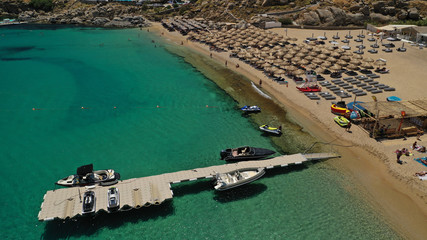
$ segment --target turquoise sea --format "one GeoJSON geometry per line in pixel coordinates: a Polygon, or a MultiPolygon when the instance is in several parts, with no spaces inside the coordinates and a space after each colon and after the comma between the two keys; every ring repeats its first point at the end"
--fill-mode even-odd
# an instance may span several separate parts
{"type": "MultiPolygon", "coordinates": [[[[55,188],[54,182],[63,177],[73,174],[78,166],[93,162],[95,169],[115,169],[126,179],[220,164],[219,151],[224,148],[247,145],[269,148],[281,153],[295,153],[316,140],[296,126],[280,117],[264,112],[252,118],[241,114],[237,109],[246,102],[272,107],[272,102],[255,102],[260,97],[255,94],[244,94],[234,100],[214,82],[203,75],[198,69],[186,62],[184,57],[171,53],[173,47],[143,30],[110,30],[90,28],[27,25],[0,29],[0,150],[1,176],[0,235],[2,239],[240,239],[395,239],[401,238],[361,195],[351,189],[351,180],[324,161],[296,167],[271,170],[260,180],[232,191],[216,193],[208,180],[173,185],[174,200],[163,205],[115,214],[101,214],[94,218],[82,218],[72,221],[38,222],[37,217],[45,192],[55,188]],[[279,138],[271,138],[260,133],[255,122],[258,118],[285,125],[286,134],[279,138]]],[[[230,88],[249,83],[212,63],[210,71],[215,68],[218,79],[228,79],[230,88]]]]}

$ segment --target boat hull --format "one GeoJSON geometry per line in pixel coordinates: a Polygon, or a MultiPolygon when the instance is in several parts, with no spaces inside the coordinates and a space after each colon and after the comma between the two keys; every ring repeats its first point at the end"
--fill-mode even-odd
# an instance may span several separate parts
{"type": "Polygon", "coordinates": [[[112,185],[117,183],[120,178],[120,174],[116,172],[114,172],[114,170],[109,169],[107,170],[102,170],[94,171],[93,173],[98,175],[99,176],[104,176],[106,177],[102,179],[96,178],[85,178],[87,179],[82,178],[82,176],[75,174],[76,175],[71,175],[62,179],[61,179],[54,184],[56,184],[61,186],[68,187],[85,186],[99,184],[106,186],[112,185]]]}
{"type": "Polygon", "coordinates": [[[269,156],[275,153],[276,152],[268,149],[261,148],[245,147],[239,147],[241,148],[228,149],[222,150],[220,154],[221,158],[221,160],[230,161],[237,161],[252,160],[261,159],[269,156]],[[242,149],[246,149],[244,148],[248,148],[247,153],[246,151],[242,153],[242,149]]]}
{"type": "Polygon", "coordinates": [[[216,175],[216,183],[215,190],[219,191],[223,191],[235,188],[252,182],[262,177],[265,173],[265,169],[263,168],[249,168],[247,169],[243,169],[236,171],[234,171],[216,175]],[[235,177],[236,173],[240,174],[240,176],[243,176],[250,173],[251,176],[243,179],[237,179],[237,181],[230,183],[223,179],[229,177],[227,176],[235,177]]]}

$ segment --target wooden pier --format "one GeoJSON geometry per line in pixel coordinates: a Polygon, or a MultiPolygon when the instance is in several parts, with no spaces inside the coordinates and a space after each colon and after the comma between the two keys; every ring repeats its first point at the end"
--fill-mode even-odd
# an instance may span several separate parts
{"type": "MultiPolygon", "coordinates": [[[[285,167],[289,165],[297,165],[307,161],[327,159],[339,157],[339,155],[332,153],[316,153],[314,154],[303,154],[285,155],[265,160],[251,161],[246,161],[194,169],[140,178],[136,178],[120,181],[113,187],[119,188],[120,200],[120,211],[125,211],[133,208],[137,209],[143,207],[147,207],[151,205],[158,205],[165,201],[173,199],[173,194],[170,184],[196,180],[213,178],[218,173],[234,171],[241,169],[254,167],[270,169],[278,167],[285,167]]],[[[38,217],[39,221],[49,221],[55,219],[63,219],[72,218],[81,215],[83,195],[88,187],[74,187],[47,191],[44,197],[38,217]]],[[[102,186],[96,185],[88,188],[95,192],[96,200],[96,212],[101,211],[108,212],[107,207],[107,192],[110,186],[102,186]]]]}

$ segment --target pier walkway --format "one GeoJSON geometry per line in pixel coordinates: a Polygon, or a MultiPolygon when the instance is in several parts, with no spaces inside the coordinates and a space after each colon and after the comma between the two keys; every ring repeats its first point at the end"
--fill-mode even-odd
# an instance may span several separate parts
{"type": "MultiPolygon", "coordinates": [[[[248,168],[264,168],[268,169],[292,165],[301,164],[306,161],[319,160],[339,157],[339,155],[332,153],[317,153],[313,154],[303,154],[285,155],[265,160],[251,161],[245,161],[208,167],[163,174],[154,176],[136,178],[120,181],[113,187],[119,188],[120,200],[120,211],[124,211],[136,208],[147,207],[151,205],[158,205],[165,201],[173,199],[173,194],[170,184],[196,180],[213,178],[218,173],[223,173],[248,168]]],[[[39,221],[49,221],[55,219],[63,219],[72,218],[81,214],[82,210],[82,200],[84,192],[89,188],[95,192],[96,200],[96,211],[103,211],[108,212],[107,207],[107,191],[112,186],[101,186],[97,185],[89,187],[79,187],[65,188],[49,191],[45,194],[38,217],[39,221]]]]}

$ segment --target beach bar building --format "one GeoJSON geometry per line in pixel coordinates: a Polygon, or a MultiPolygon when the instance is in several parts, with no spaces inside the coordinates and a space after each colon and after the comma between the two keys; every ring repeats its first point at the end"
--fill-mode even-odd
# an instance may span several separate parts
{"type": "Polygon", "coordinates": [[[361,121],[362,127],[368,131],[373,138],[395,138],[411,136],[415,136],[424,132],[427,128],[427,99],[423,100],[417,100],[393,102],[384,101],[361,103],[359,105],[375,115],[375,116],[361,121]]]}

